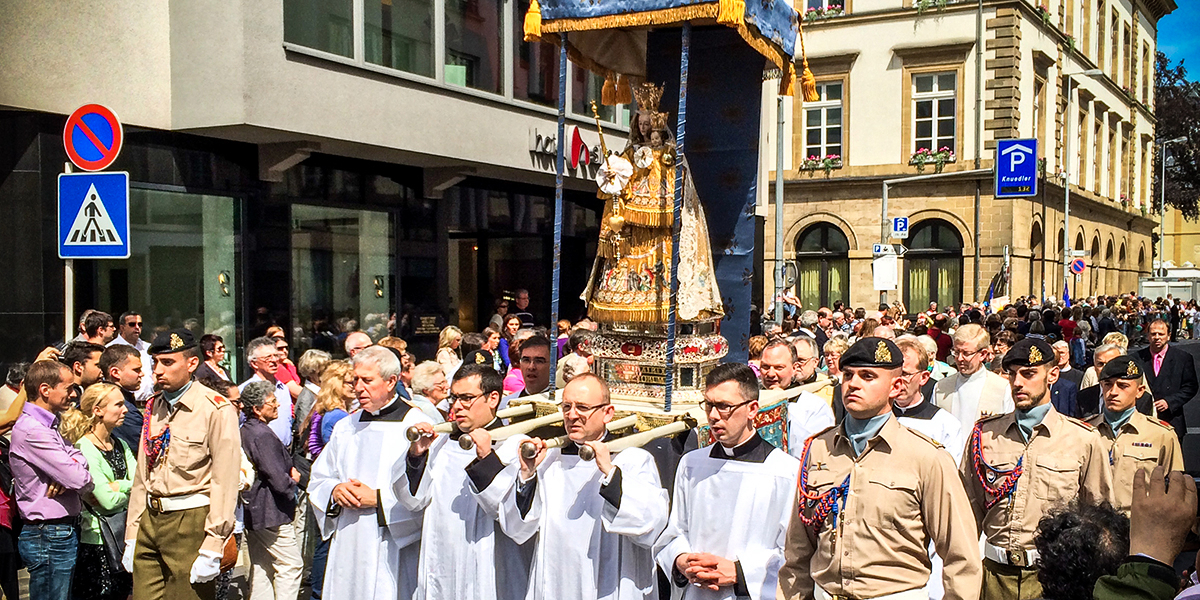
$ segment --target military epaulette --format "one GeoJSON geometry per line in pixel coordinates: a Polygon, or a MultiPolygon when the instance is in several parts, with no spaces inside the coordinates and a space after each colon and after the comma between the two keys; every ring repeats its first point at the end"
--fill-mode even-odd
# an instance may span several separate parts
{"type": "Polygon", "coordinates": [[[828,432],[837,428],[839,426],[835,424],[827,427],[826,428],[811,435],[808,439],[815,439],[828,432]]]}
{"type": "Polygon", "coordinates": [[[219,394],[213,394],[209,396],[209,400],[218,408],[220,408],[223,406],[230,405],[229,401],[223,396],[219,394]]]}
{"type": "Polygon", "coordinates": [[[917,436],[917,437],[926,441],[933,445],[936,449],[941,449],[945,447],[938,441],[915,429],[906,427],[906,429],[917,436]]]}
{"type": "Polygon", "coordinates": [[[1174,428],[1171,424],[1164,420],[1158,419],[1148,418],[1147,420],[1157,425],[1161,425],[1164,428],[1174,432],[1174,428]]]}
{"type": "Polygon", "coordinates": [[[997,419],[1012,413],[1001,413],[999,414],[985,414],[980,417],[976,422],[977,425],[997,419]]]}
{"type": "Polygon", "coordinates": [[[1076,418],[1063,415],[1067,421],[1075,424],[1088,431],[1095,431],[1096,428],[1092,425],[1082,420],[1076,418]]]}

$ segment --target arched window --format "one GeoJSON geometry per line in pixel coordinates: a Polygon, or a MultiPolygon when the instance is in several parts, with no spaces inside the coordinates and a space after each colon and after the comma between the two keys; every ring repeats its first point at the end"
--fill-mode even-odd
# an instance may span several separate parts
{"type": "Polygon", "coordinates": [[[922,310],[931,302],[935,301],[941,306],[957,306],[962,299],[963,242],[956,229],[944,220],[930,219],[916,224],[910,232],[909,250],[904,259],[905,264],[904,285],[906,306],[911,310],[922,310]]]}
{"type": "Polygon", "coordinates": [[[845,234],[835,225],[822,222],[806,227],[797,238],[795,257],[798,272],[797,295],[805,309],[815,309],[821,306],[830,306],[838,300],[849,303],[849,246],[845,234]]]}
{"type": "Polygon", "coordinates": [[[1045,242],[1043,229],[1040,222],[1034,222],[1031,230],[1030,245],[1031,252],[1030,256],[1029,269],[1030,276],[1029,279],[1028,294],[1033,297],[1036,292],[1035,286],[1042,278],[1034,274],[1040,273],[1038,260],[1044,258],[1045,252],[1045,242]]]}

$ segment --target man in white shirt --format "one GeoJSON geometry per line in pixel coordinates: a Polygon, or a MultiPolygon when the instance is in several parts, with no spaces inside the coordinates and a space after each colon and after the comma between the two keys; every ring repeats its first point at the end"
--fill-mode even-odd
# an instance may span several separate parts
{"type": "Polygon", "coordinates": [[[239,386],[239,392],[248,384],[255,381],[265,381],[275,386],[275,396],[279,403],[279,417],[268,423],[268,427],[273,431],[286,448],[290,450],[292,442],[293,402],[288,388],[275,377],[280,365],[280,356],[276,349],[276,340],[269,337],[260,337],[251,340],[246,347],[246,352],[248,363],[254,374],[239,386]]]}
{"type": "Polygon", "coordinates": [[[1010,386],[1004,377],[986,370],[982,366],[991,359],[990,337],[986,329],[978,324],[970,323],[960,327],[954,332],[952,353],[957,372],[940,380],[935,387],[933,396],[935,404],[951,413],[959,422],[963,431],[970,431],[981,417],[1012,412],[1014,408],[1010,386]]]}
{"type": "MultiPolygon", "coordinates": [[[[791,456],[799,457],[804,441],[809,437],[835,424],[833,411],[823,398],[809,391],[803,391],[788,404],[788,449],[791,456]]],[[[769,343],[763,350],[760,361],[760,370],[762,374],[762,388],[767,389],[787,389],[794,386],[795,376],[801,365],[795,346],[781,340],[777,340],[769,343]]]]}
{"type": "Polygon", "coordinates": [[[713,369],[707,376],[703,404],[715,444],[694,450],[682,456],[676,475],[673,504],[667,528],[655,544],[655,560],[667,575],[677,592],[671,596],[692,600],[731,600],[745,596],[756,600],[775,599],[779,571],[784,563],[784,547],[795,497],[800,462],[764,440],[755,429],[752,421],[758,410],[758,381],[748,365],[728,362],[713,369]]]}
{"type": "Polygon", "coordinates": [[[141,315],[132,311],[127,311],[120,316],[118,324],[118,334],[107,346],[121,344],[131,346],[138,350],[141,356],[143,377],[139,389],[134,395],[139,403],[144,403],[154,392],[153,362],[148,352],[149,344],[140,338],[143,328],[143,319],[141,315]]]}

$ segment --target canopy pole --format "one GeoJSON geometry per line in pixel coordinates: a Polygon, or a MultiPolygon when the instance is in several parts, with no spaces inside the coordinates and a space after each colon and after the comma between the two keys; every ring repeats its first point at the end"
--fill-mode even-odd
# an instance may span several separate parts
{"type": "Polygon", "coordinates": [[[676,346],[678,275],[682,206],[686,170],[684,164],[684,158],[686,135],[686,107],[691,26],[690,22],[684,22],[682,27],[679,94],[675,166],[675,181],[672,229],[672,246],[670,272],[670,287],[666,358],[665,398],[664,411],[671,412],[675,373],[675,350],[676,346]]]}
{"type": "MultiPolygon", "coordinates": [[[[553,253],[550,331],[556,332],[560,303],[561,248],[562,234],[563,196],[566,146],[565,133],[567,46],[567,33],[560,33],[561,39],[559,57],[559,63],[556,171],[556,184],[554,210],[553,253]]],[[[549,356],[549,376],[548,399],[554,400],[556,388],[557,346],[556,342],[557,334],[552,332],[549,356]]]]}

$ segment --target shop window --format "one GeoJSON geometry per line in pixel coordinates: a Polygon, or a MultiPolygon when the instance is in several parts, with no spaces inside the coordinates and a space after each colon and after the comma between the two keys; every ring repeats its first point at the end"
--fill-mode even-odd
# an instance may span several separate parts
{"type": "Polygon", "coordinates": [[[434,76],[433,27],[433,0],[364,0],[365,35],[364,42],[365,60],[370,63],[429,77],[434,76]]]}
{"type": "Polygon", "coordinates": [[[352,0],[283,0],[284,18],[284,41],[349,58],[353,56],[352,0]]]}
{"type": "Polygon", "coordinates": [[[916,224],[910,231],[909,251],[904,258],[904,274],[905,304],[910,307],[926,306],[931,302],[936,302],[941,306],[956,306],[962,301],[963,242],[956,229],[945,221],[938,219],[929,219],[916,224]]]}
{"type": "Polygon", "coordinates": [[[512,38],[515,46],[513,71],[514,75],[513,90],[514,98],[552,107],[557,107],[559,90],[558,69],[559,49],[551,44],[540,42],[525,42],[523,29],[524,17],[529,7],[529,0],[519,0],[514,3],[516,10],[513,20],[512,38]]]}
{"type": "Polygon", "coordinates": [[[504,4],[499,0],[445,0],[445,57],[444,76],[447,83],[494,93],[501,93],[503,76],[501,39],[503,39],[501,8],[504,4]]]}
{"type": "Polygon", "coordinates": [[[795,257],[798,271],[797,296],[804,307],[832,306],[838,300],[849,302],[849,248],[847,238],[838,227],[829,223],[817,223],[806,228],[797,239],[795,257]]]}
{"type": "MultiPolygon", "coordinates": [[[[630,106],[625,105],[613,106],[607,106],[601,103],[601,94],[604,83],[604,78],[583,68],[572,64],[571,98],[572,102],[571,108],[573,113],[591,118],[593,114],[591,104],[594,100],[601,119],[605,121],[627,125],[630,119],[630,106]]],[[[672,128],[674,124],[668,123],[672,128]]]]}
{"type": "Polygon", "coordinates": [[[945,148],[957,153],[955,145],[956,123],[956,73],[940,73],[918,74],[913,76],[914,135],[913,146],[914,152],[923,149],[935,152],[945,148]]]}
{"type": "Polygon", "coordinates": [[[821,158],[832,155],[842,156],[843,122],[843,82],[818,83],[817,89],[820,97],[818,101],[804,104],[805,157],[815,156],[821,158]]]}

